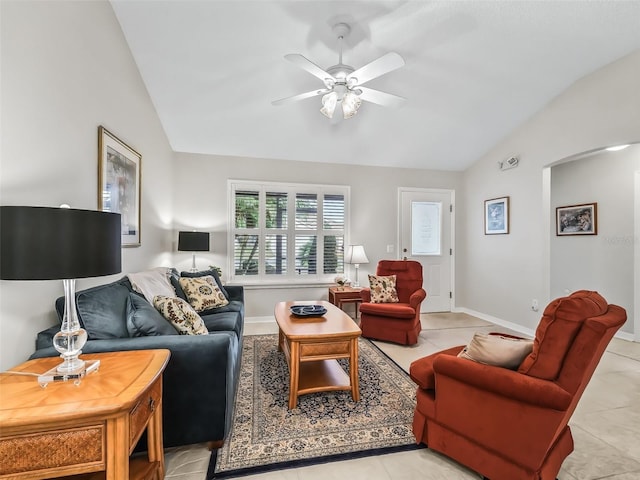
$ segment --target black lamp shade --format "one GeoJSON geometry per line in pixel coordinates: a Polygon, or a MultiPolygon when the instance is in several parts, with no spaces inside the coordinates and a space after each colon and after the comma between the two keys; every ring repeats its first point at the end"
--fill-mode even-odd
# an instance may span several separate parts
{"type": "Polygon", "coordinates": [[[179,231],[178,247],[178,251],[189,251],[193,252],[198,251],[209,251],[210,234],[207,232],[179,231]]]}
{"type": "Polygon", "coordinates": [[[85,278],[114,274],[121,272],[121,214],[96,211],[61,208],[18,206],[0,206],[0,278],[4,280],[41,280],[85,278]]]}

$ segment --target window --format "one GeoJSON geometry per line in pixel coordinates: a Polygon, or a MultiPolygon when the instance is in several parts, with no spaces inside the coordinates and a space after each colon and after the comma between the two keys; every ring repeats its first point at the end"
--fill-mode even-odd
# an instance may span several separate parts
{"type": "Polygon", "coordinates": [[[229,231],[229,242],[232,255],[230,281],[238,283],[303,281],[314,282],[332,281],[336,274],[344,274],[344,250],[347,221],[349,187],[261,182],[229,181],[231,227],[229,231]]]}

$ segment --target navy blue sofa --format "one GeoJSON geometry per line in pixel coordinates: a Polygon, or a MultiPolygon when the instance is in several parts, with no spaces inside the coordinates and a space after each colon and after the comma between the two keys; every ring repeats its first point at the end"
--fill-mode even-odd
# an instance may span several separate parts
{"type": "MultiPolygon", "coordinates": [[[[165,447],[210,442],[216,447],[221,446],[231,426],[241,362],[244,318],[244,292],[242,286],[224,286],[230,305],[206,311],[200,314],[209,331],[209,335],[180,335],[141,295],[134,291],[126,276],[115,282],[76,292],[79,319],[89,338],[83,349],[83,353],[90,353],[150,349],[168,349],[172,353],[163,377],[163,430],[165,447]]],[[[52,346],[52,338],[61,328],[57,325],[38,333],[35,351],[31,358],[55,356],[59,353],[52,346]]],[[[177,295],[186,299],[177,281],[178,273],[173,269],[171,281],[177,295]]],[[[64,308],[64,296],[56,300],[56,311],[61,322],[64,308]]],[[[183,272],[182,276],[218,275],[212,270],[193,274],[183,272]]]]}

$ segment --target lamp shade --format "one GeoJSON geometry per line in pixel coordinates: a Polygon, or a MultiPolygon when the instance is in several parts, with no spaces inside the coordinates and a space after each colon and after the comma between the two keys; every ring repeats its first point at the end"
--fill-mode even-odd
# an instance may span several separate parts
{"type": "Polygon", "coordinates": [[[178,251],[188,251],[192,252],[199,251],[209,251],[210,247],[210,234],[207,232],[179,231],[178,247],[178,251]]]}
{"type": "Polygon", "coordinates": [[[21,206],[0,206],[0,278],[4,280],[38,280],[71,279],[110,275],[121,272],[121,221],[120,214],[107,212],[61,208],[21,206]]]}
{"type": "Polygon", "coordinates": [[[365,264],[369,263],[369,261],[362,245],[349,245],[347,252],[345,256],[345,263],[350,264],[365,264]]]}

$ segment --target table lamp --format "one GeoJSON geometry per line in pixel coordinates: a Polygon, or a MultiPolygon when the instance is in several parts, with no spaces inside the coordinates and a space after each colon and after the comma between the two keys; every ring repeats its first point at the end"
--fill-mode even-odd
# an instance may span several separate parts
{"type": "Polygon", "coordinates": [[[349,264],[353,264],[355,268],[355,281],[353,284],[354,287],[359,287],[360,285],[358,279],[358,272],[360,264],[364,264],[369,263],[369,261],[362,245],[349,245],[345,257],[345,263],[349,264]]]}
{"type": "Polygon", "coordinates": [[[186,231],[179,231],[178,247],[178,251],[188,251],[192,252],[192,267],[189,272],[197,272],[195,257],[195,252],[208,251],[210,250],[210,235],[208,232],[186,231]]]}
{"type": "MultiPolygon", "coordinates": [[[[0,206],[0,280],[63,280],[65,303],[63,318],[60,331],[54,336],[53,345],[63,359],[62,363],[44,375],[54,380],[80,379],[86,373],[88,367],[79,357],[88,335],[80,324],[76,308],[75,279],[109,275],[121,272],[121,223],[120,214],[105,212],[64,208],[20,206],[0,206]]],[[[92,363],[92,368],[98,367],[92,363]]]]}

